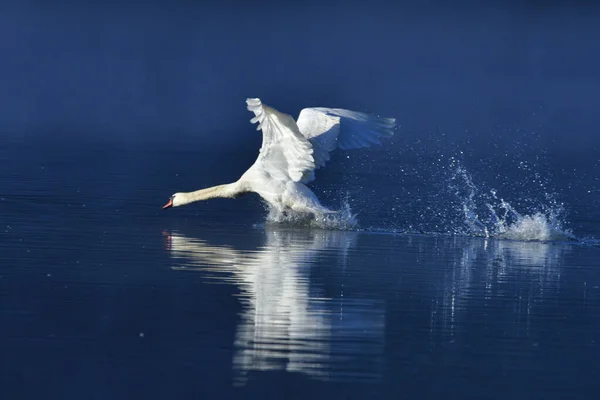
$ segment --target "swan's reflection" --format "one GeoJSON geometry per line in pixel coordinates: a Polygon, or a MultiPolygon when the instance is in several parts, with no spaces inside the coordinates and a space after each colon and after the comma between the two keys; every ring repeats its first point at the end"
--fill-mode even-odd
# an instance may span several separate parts
{"type": "Polygon", "coordinates": [[[379,301],[344,297],[343,288],[343,276],[349,250],[354,244],[357,233],[336,231],[283,230],[270,228],[266,230],[265,246],[246,251],[226,246],[210,245],[203,241],[174,232],[169,235],[170,255],[183,263],[174,270],[198,270],[217,282],[227,282],[239,287],[243,310],[236,334],[233,366],[236,384],[244,384],[250,371],[282,370],[306,374],[313,378],[329,380],[361,379],[371,380],[380,378],[383,365],[384,329],[385,322],[383,303],[379,301]],[[323,266],[334,264],[338,269],[333,273],[338,289],[333,297],[327,297],[310,282],[311,269],[317,262],[323,266]]]}
{"type": "Polygon", "coordinates": [[[460,318],[466,310],[478,307],[487,308],[496,306],[502,302],[503,311],[510,314],[508,318],[512,320],[511,326],[525,335],[529,336],[529,326],[532,316],[545,301],[557,295],[560,288],[561,268],[564,262],[564,257],[570,247],[566,245],[550,243],[479,239],[462,240],[458,239],[456,245],[462,248],[461,256],[446,272],[436,299],[432,317],[433,326],[440,326],[452,335],[461,323],[460,318]]]}

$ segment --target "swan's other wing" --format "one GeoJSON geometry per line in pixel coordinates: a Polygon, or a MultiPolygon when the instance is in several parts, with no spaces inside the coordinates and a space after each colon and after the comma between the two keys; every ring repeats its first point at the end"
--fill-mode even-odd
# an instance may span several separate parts
{"type": "Polygon", "coordinates": [[[257,130],[262,130],[263,138],[261,149],[257,160],[264,169],[277,179],[299,181],[305,176],[310,174],[315,167],[313,155],[313,146],[306,137],[302,134],[293,118],[261,103],[260,98],[246,99],[247,109],[255,114],[255,118],[251,119],[251,123],[259,123],[257,130]]]}
{"type": "MultiPolygon", "coordinates": [[[[297,121],[297,125],[300,131],[312,144],[315,168],[323,167],[330,158],[330,153],[338,147],[343,150],[367,147],[373,144],[380,144],[380,139],[392,136],[396,125],[394,118],[385,118],[343,109],[323,108],[306,108],[301,111],[297,121]]],[[[314,173],[306,176],[305,182],[314,180],[314,173]]]]}

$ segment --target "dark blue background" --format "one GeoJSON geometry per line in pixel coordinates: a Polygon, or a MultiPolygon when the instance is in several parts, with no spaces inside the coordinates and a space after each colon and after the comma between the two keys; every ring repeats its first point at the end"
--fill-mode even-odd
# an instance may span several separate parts
{"type": "Polygon", "coordinates": [[[465,2],[449,5],[442,2],[333,2],[321,3],[233,2],[216,3],[187,1],[108,4],[99,2],[12,2],[0,5],[0,110],[0,131],[4,134],[88,138],[143,142],[158,139],[246,147],[260,143],[248,127],[244,98],[258,97],[295,117],[301,108],[315,105],[350,108],[397,117],[403,129],[399,133],[412,139],[442,132],[454,138],[477,135],[496,140],[514,130],[541,132],[544,145],[561,154],[569,155],[598,146],[598,95],[600,91],[599,12],[591,3],[492,2],[485,6],[465,2]]]}
{"type": "Polygon", "coordinates": [[[515,398],[585,396],[598,381],[593,355],[597,353],[598,311],[598,249],[592,246],[511,242],[439,236],[462,226],[461,204],[447,194],[450,158],[459,158],[482,193],[496,187],[500,196],[525,213],[556,196],[569,212],[563,220],[578,237],[600,237],[600,190],[599,175],[600,12],[588,3],[441,3],[352,2],[302,3],[228,1],[212,4],[187,1],[133,3],[9,1],[0,4],[0,393],[7,398],[109,398],[249,395],[268,396],[389,398],[435,396],[515,398]],[[177,263],[165,248],[164,232],[182,232],[191,239],[255,254],[265,249],[264,209],[255,195],[236,200],[217,200],[163,212],[160,208],[172,193],[235,180],[255,159],[262,136],[250,124],[245,97],[260,97],[265,103],[296,116],[306,106],[341,107],[395,117],[401,126],[391,142],[364,152],[336,152],[313,186],[325,203],[335,205],[347,192],[362,227],[393,231],[427,231],[433,235],[358,235],[357,246],[346,259],[338,250],[327,250],[297,268],[310,274],[308,295],[375,299],[387,305],[382,385],[319,383],[302,374],[257,371],[244,389],[231,388],[235,333],[245,306],[234,281],[209,286],[205,274],[170,270],[177,263]]]}

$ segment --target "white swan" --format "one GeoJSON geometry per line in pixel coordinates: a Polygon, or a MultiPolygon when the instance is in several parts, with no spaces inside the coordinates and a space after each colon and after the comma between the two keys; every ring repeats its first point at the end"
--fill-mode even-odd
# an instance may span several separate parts
{"type": "Polygon", "coordinates": [[[236,182],[216,186],[191,192],[173,194],[163,209],[185,205],[197,201],[220,197],[225,198],[234,198],[249,192],[254,192],[261,196],[271,207],[281,212],[288,210],[311,214],[333,212],[321,205],[316,196],[305,184],[314,180],[314,170],[323,166],[330,158],[329,153],[336,148],[347,149],[366,147],[372,144],[379,144],[379,139],[392,136],[395,126],[395,118],[384,118],[342,109],[320,108],[306,108],[301,111],[297,121],[290,116],[261,103],[260,98],[246,99],[248,110],[256,114],[250,123],[259,123],[257,129],[263,131],[263,141],[257,160],[236,182]]]}

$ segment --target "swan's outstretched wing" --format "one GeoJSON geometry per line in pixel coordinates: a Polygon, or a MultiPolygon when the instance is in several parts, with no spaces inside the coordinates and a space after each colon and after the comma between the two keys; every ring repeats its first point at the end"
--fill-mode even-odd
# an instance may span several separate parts
{"type": "Polygon", "coordinates": [[[259,124],[256,130],[262,130],[263,134],[262,146],[257,160],[265,170],[277,179],[299,181],[305,176],[310,174],[315,167],[313,155],[313,148],[308,139],[302,134],[293,118],[261,103],[260,99],[256,98],[246,100],[248,110],[253,112],[256,116],[250,122],[259,124]]]}
{"type": "MultiPolygon", "coordinates": [[[[301,111],[297,121],[297,125],[301,133],[309,140],[313,147],[313,155],[315,168],[323,167],[330,158],[330,154],[335,148],[346,149],[353,149],[370,146],[372,144],[380,144],[380,139],[392,136],[396,125],[394,118],[385,118],[343,109],[323,108],[306,108],[301,111]]],[[[314,173],[306,174],[304,181],[308,182],[314,179],[314,173]]]]}

